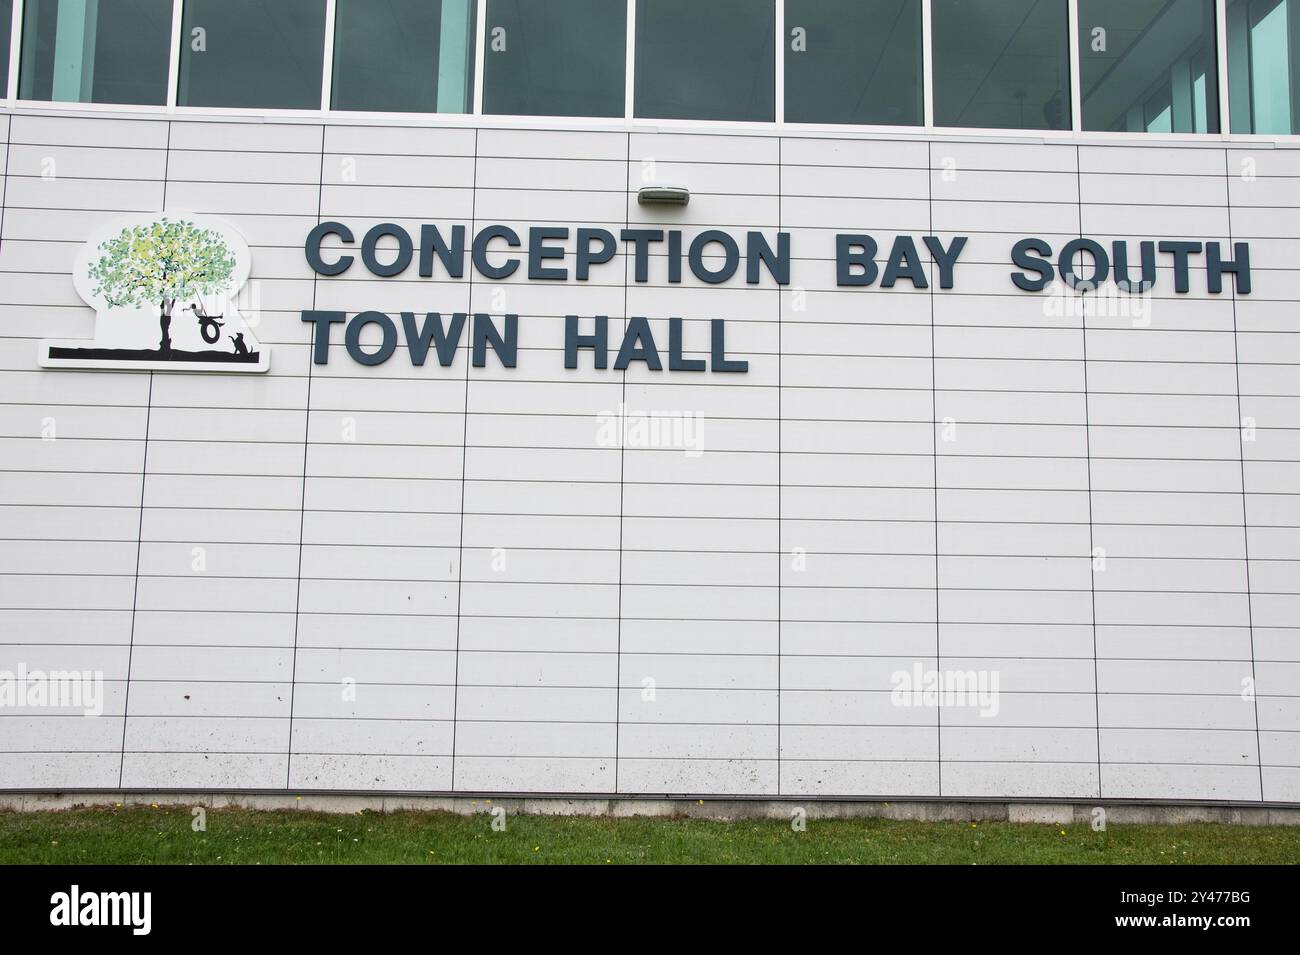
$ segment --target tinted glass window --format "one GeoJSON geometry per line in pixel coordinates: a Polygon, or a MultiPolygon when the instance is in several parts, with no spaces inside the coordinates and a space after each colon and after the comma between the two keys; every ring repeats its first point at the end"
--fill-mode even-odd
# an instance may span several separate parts
{"type": "Polygon", "coordinates": [[[1215,61],[1214,0],[1079,0],[1079,46],[1083,129],[1100,130],[1194,133],[1218,132],[1218,89],[1215,61]]]}
{"type": "Polygon", "coordinates": [[[626,5],[605,0],[488,0],[484,52],[484,112],[498,114],[622,117],[625,104],[626,5]]]}
{"type": "Polygon", "coordinates": [[[923,124],[921,1],[917,0],[785,0],[785,119],[791,122],[898,125],[923,124]]]}
{"type": "Polygon", "coordinates": [[[775,12],[773,0],[637,0],[636,13],[635,113],[637,117],[745,121],[772,121],[774,117],[775,56],[774,51],[775,12]]]}
{"type": "MultiPolygon", "coordinates": [[[[94,0],[27,0],[24,10],[19,96],[28,100],[163,105],[167,95],[172,6],[171,0],[117,0],[107,4],[94,0]]],[[[4,4],[5,36],[9,34],[10,3],[4,4]]],[[[5,42],[6,62],[9,42],[5,42]]]]}
{"type": "Polygon", "coordinates": [[[325,6],[324,0],[185,0],[182,30],[178,103],[184,106],[317,109],[321,108],[325,6]]]}
{"type": "Polygon", "coordinates": [[[337,0],[331,98],[334,110],[407,111],[465,113],[472,109],[474,0],[337,0]]]}
{"type": "Polygon", "coordinates": [[[1228,34],[1228,81],[1231,127],[1233,133],[1292,134],[1300,132],[1300,70],[1296,67],[1300,54],[1300,3],[1295,0],[1230,0],[1227,8],[1228,34]]]}
{"type": "Polygon", "coordinates": [[[933,0],[932,13],[935,123],[940,126],[1027,129],[1067,129],[1071,126],[1067,0],[933,0]]]}
{"type": "Polygon", "coordinates": [[[0,0],[0,76],[4,78],[0,82],[7,86],[9,70],[9,51],[11,43],[12,0],[0,0]]]}

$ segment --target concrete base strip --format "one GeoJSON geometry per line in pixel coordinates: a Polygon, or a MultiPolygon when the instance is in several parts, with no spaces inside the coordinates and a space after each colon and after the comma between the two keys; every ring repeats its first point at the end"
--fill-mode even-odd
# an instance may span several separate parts
{"type": "Polygon", "coordinates": [[[878,818],[919,821],[1005,821],[1030,824],[1092,824],[1098,809],[1104,809],[1106,824],[1178,824],[1204,822],[1243,825],[1300,825],[1300,807],[1268,807],[1077,802],[848,801],[781,799],[589,798],[321,794],[135,792],[0,793],[0,810],[29,812],[126,806],[196,806],[258,810],[300,810],[336,813],[415,811],[469,815],[503,807],[510,814],[621,817],[673,817],[723,820],[746,819],[788,819],[801,810],[808,820],[878,818]]]}

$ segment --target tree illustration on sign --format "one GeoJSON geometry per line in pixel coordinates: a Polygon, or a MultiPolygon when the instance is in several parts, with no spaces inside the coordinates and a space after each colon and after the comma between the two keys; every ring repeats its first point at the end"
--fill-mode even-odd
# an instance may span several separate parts
{"type": "Polygon", "coordinates": [[[220,295],[229,289],[236,263],[234,254],[218,232],[198,227],[192,222],[162,218],[150,224],[128,227],[99,246],[102,256],[90,266],[87,273],[95,286],[94,290],[110,307],[121,308],[154,305],[158,308],[161,334],[159,350],[164,356],[171,352],[172,342],[170,330],[176,302],[190,300],[205,341],[216,341],[208,333],[220,327],[219,316],[208,316],[201,303],[203,296],[220,295]]]}

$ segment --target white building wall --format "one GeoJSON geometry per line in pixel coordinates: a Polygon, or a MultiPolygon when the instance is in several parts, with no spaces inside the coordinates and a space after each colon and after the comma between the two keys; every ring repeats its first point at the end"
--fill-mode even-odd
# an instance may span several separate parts
{"type": "Polygon", "coordinates": [[[883,139],[673,131],[430,127],[77,116],[24,111],[0,117],[6,138],[0,252],[0,669],[102,669],[107,683],[104,716],[0,711],[0,788],[161,788],[774,795],[1300,800],[1300,383],[1294,322],[1300,153],[1245,145],[883,139]],[[221,216],[248,239],[259,337],[274,352],[267,376],[38,370],[36,339],[89,337],[93,315],[72,289],[71,262],[90,230],[113,214],[167,209],[221,216]],[[429,278],[313,275],[301,251],[308,230],[333,218],[361,233],[373,223],[585,226],[790,231],[794,258],[790,286],[669,282],[661,253],[640,285],[624,252],[583,282],[429,278]],[[1251,242],[1253,293],[1209,295],[1200,269],[1182,296],[1162,269],[1145,327],[1126,315],[1070,313],[1011,285],[1010,245],[1028,235],[1060,245],[1079,236],[1251,242]],[[329,365],[313,365],[301,309],[519,313],[520,364],[412,368],[402,352],[378,368],[349,361],[336,327],[329,365]],[[669,314],[685,317],[688,357],[707,357],[709,319],[726,318],[729,354],[750,360],[748,374],[693,374],[563,368],[563,321],[608,313],[614,352],[626,316],[647,315],[663,349],[669,314]],[[910,235],[969,236],[952,289],[860,289],[835,286],[834,234],[910,235]],[[893,705],[893,675],[916,667],[997,672],[999,713],[893,705]],[[596,416],[629,410],[702,413],[705,454],[602,444],[596,416]],[[634,191],[650,177],[693,189],[685,211],[638,207],[634,191]]]}
{"type": "Polygon", "coordinates": [[[970,291],[959,300],[935,292],[934,342],[938,464],[939,646],[941,668],[1001,671],[1008,694],[997,720],[980,715],[980,710],[941,711],[940,758],[945,790],[982,795],[1090,795],[1099,791],[1091,591],[1085,347],[1081,316],[1068,310],[1046,311],[1040,298],[1017,290],[1006,275],[1007,251],[1019,235],[1041,236],[1056,249],[1080,234],[1077,148],[1069,145],[984,144],[933,144],[931,177],[935,228],[945,235],[971,234],[966,269],[959,268],[956,288],[970,291]]]}

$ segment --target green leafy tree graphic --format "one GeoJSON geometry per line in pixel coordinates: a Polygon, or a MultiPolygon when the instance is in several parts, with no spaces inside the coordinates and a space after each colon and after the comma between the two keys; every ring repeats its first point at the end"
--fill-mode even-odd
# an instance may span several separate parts
{"type": "MultiPolygon", "coordinates": [[[[235,265],[235,256],[217,232],[199,227],[191,222],[163,218],[150,224],[125,228],[117,236],[102,243],[98,249],[104,254],[87,270],[96,292],[110,307],[140,307],[153,303],[159,307],[161,337],[159,347],[164,354],[171,351],[170,325],[176,302],[197,297],[224,293],[230,286],[235,265]]],[[[196,317],[204,317],[196,304],[196,317]]]]}

